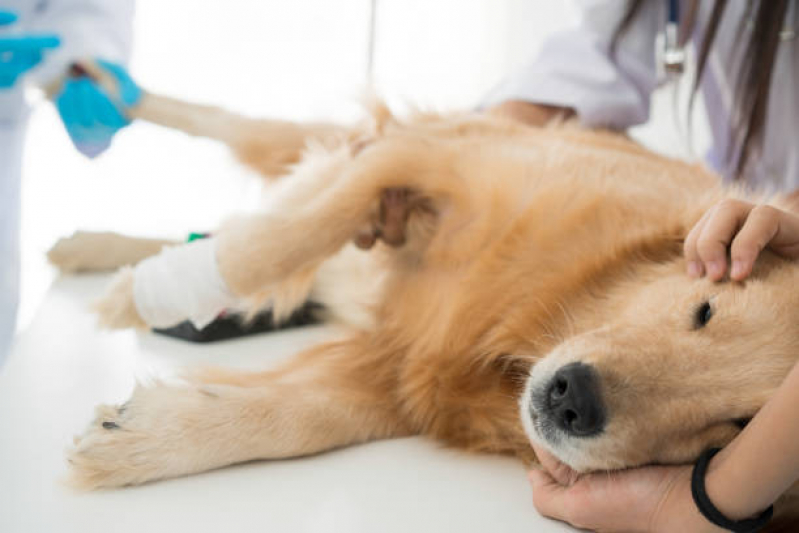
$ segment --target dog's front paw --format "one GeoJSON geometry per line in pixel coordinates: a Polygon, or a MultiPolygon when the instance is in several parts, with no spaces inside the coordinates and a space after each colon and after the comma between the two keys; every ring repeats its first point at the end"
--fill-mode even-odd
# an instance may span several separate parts
{"type": "Polygon", "coordinates": [[[74,446],[68,453],[70,468],[68,483],[75,488],[87,490],[140,484],[160,479],[184,475],[214,467],[213,457],[223,454],[224,445],[217,450],[203,431],[203,422],[210,418],[220,396],[211,386],[171,386],[160,382],[149,386],[137,386],[131,398],[120,406],[100,405],[96,411],[96,417],[84,434],[74,439],[74,446]]]}
{"type": "Polygon", "coordinates": [[[112,282],[104,296],[93,306],[98,315],[100,325],[109,329],[136,328],[146,329],[148,326],[141,317],[136,307],[134,296],[134,271],[130,267],[121,271],[112,282]]]}
{"type": "Polygon", "coordinates": [[[148,410],[146,389],[138,385],[132,398],[122,406],[101,405],[97,407],[94,420],[83,435],[74,437],[74,446],[68,453],[70,468],[68,483],[75,488],[85,490],[139,484],[162,476],[159,472],[158,439],[153,433],[153,428],[147,428],[146,414],[148,410]],[[140,412],[143,406],[145,412],[143,418],[140,412]]]}

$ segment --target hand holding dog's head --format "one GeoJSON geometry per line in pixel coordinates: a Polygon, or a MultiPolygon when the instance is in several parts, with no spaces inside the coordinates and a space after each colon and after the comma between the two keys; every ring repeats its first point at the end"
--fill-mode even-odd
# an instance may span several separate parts
{"type": "Polygon", "coordinates": [[[654,268],[647,280],[638,278],[618,287],[617,319],[564,341],[533,367],[521,403],[522,420],[529,436],[578,471],[613,469],[652,463],[689,463],[705,448],[725,445],[737,435],[744,421],[752,417],[776,390],[799,357],[799,266],[765,253],[751,277],[744,282],[695,280],[685,276],[683,261],[654,268]]]}

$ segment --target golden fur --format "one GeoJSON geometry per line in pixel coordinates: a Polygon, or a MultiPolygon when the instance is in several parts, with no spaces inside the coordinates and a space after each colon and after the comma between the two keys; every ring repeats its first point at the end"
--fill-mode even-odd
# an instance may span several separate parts
{"type": "MultiPolygon", "coordinates": [[[[655,155],[622,136],[561,125],[537,129],[482,115],[419,115],[402,122],[377,106],[374,121],[350,129],[251,120],[150,95],[136,112],[139,117],[227,142],[243,162],[267,174],[292,169],[275,187],[275,200],[266,211],[228,222],[217,232],[219,268],[232,291],[256,305],[273,304],[284,315],[314,293],[327,264],[357,260],[361,284],[369,287],[360,304],[368,318],[350,326],[344,338],[305,351],[277,370],[253,373],[208,369],[192,373],[186,384],[139,387],[125,406],[101,408],[95,421],[70,454],[74,482],[83,487],[119,486],[202,471],[252,459],[291,457],[377,439],[424,434],[456,447],[482,452],[514,454],[529,462],[534,460],[519,405],[527,386],[568,362],[583,361],[598,370],[610,419],[602,435],[552,450],[579,470],[609,469],[651,463],[691,462],[704,448],[727,444],[740,431],[734,420],[753,417],[799,358],[799,267],[765,253],[751,279],[743,283],[696,281],[685,275],[680,242],[711,204],[743,193],[723,189],[716,176],[701,167],[655,155]],[[713,302],[714,319],[701,331],[692,326],[696,307],[707,301],[713,302]],[[407,219],[400,229],[385,224],[386,202],[397,201],[407,219]],[[350,243],[362,234],[382,236],[370,251],[357,251],[350,243]]],[[[100,305],[105,323],[118,327],[138,325],[129,276],[123,276],[100,305]]],[[[337,301],[327,301],[332,315],[337,316],[337,301]]]]}

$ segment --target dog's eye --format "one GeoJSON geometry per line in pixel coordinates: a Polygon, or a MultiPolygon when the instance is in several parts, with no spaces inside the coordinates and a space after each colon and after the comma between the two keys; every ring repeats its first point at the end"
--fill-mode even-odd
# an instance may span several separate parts
{"type": "Polygon", "coordinates": [[[732,423],[742,430],[746,427],[751,420],[751,418],[740,418],[738,419],[733,419],[732,423]]]}
{"type": "Polygon", "coordinates": [[[704,302],[697,308],[695,313],[694,320],[694,328],[699,329],[707,325],[711,318],[712,318],[713,312],[712,308],[709,302],[704,302]]]}

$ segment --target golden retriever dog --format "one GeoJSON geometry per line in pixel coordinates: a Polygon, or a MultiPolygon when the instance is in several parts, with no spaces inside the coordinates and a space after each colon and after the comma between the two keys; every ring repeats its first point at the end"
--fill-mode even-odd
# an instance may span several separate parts
{"type": "MultiPolygon", "coordinates": [[[[712,205],[752,196],[722,187],[717,176],[703,168],[654,154],[621,135],[563,125],[535,128],[479,113],[444,116],[420,113],[402,121],[377,105],[366,123],[351,127],[249,119],[216,109],[147,94],[131,116],[226,142],[241,161],[268,176],[279,176],[265,210],[231,220],[216,231],[218,269],[232,292],[255,307],[270,306],[282,317],[311,297],[325,305],[331,318],[345,324],[343,336],[305,351],[277,369],[257,373],[208,369],[190,373],[182,384],[139,386],[124,405],[99,407],[96,419],[68,455],[75,484],[88,488],[122,486],[195,473],[249,460],[296,457],[368,441],[425,434],[450,446],[478,452],[514,455],[533,463],[532,438],[577,471],[610,470],[640,465],[690,463],[706,448],[728,444],[765,403],[799,359],[799,266],[765,252],[747,282],[716,282],[688,278],[681,250],[685,234],[712,205]]],[[[98,306],[102,322],[111,327],[143,326],[133,298],[132,273],[122,271],[98,306]]],[[[54,262],[92,268],[92,253],[73,241],[53,250],[54,262]]],[[[142,243],[125,261],[132,262],[158,251],[159,243],[142,243]]],[[[785,496],[781,511],[797,510],[796,500],[785,496]]]]}

